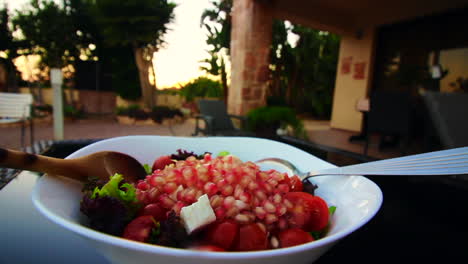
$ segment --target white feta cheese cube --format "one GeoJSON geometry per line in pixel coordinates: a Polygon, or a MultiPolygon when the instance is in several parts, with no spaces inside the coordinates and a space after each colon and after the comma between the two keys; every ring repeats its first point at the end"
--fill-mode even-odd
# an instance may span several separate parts
{"type": "Polygon", "coordinates": [[[216,216],[211,206],[207,195],[205,194],[200,196],[197,201],[189,206],[183,207],[180,212],[180,216],[186,230],[190,234],[195,230],[203,226],[210,224],[216,220],[216,216]]]}

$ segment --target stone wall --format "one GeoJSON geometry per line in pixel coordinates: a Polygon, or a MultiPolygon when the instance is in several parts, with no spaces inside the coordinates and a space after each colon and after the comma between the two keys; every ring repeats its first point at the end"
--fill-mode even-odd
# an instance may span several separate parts
{"type": "Polygon", "coordinates": [[[250,110],[266,104],[266,97],[267,83],[269,71],[269,56],[272,32],[273,12],[268,1],[250,0],[234,0],[233,4],[232,19],[231,44],[231,84],[229,88],[228,110],[231,114],[244,115],[250,110]]]}

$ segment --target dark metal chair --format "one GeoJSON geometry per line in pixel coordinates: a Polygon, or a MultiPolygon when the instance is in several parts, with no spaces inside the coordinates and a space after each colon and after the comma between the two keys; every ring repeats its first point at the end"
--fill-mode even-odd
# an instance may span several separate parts
{"type": "Polygon", "coordinates": [[[241,129],[235,126],[231,118],[235,118],[241,121],[241,127],[245,127],[246,118],[242,116],[228,114],[227,111],[226,106],[223,101],[202,99],[198,101],[198,107],[201,114],[196,116],[195,130],[192,135],[196,136],[200,133],[209,136],[255,136],[254,133],[247,131],[241,129]],[[201,126],[202,119],[204,122],[204,127],[201,126]]]}
{"type": "Polygon", "coordinates": [[[403,154],[406,152],[406,149],[409,145],[409,141],[411,130],[411,121],[412,117],[411,102],[410,94],[393,91],[376,91],[371,93],[370,98],[370,109],[367,115],[366,140],[364,148],[364,155],[367,155],[369,144],[371,139],[370,135],[373,133],[379,133],[381,142],[380,143],[379,149],[383,148],[385,137],[393,137],[399,144],[400,149],[403,154]]]}
{"type": "Polygon", "coordinates": [[[466,121],[468,116],[468,93],[444,93],[427,91],[422,96],[429,113],[430,120],[443,148],[452,148],[468,146],[468,122],[466,121]]]}

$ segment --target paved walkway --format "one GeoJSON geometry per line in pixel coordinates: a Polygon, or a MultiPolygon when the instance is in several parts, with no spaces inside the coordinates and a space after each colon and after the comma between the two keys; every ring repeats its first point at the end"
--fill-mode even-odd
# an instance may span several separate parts
{"type": "MultiPolygon", "coordinates": [[[[108,117],[106,118],[99,118],[78,120],[73,122],[68,120],[65,124],[64,139],[67,140],[84,139],[98,139],[131,135],[157,135],[180,136],[191,136],[194,130],[195,125],[193,119],[189,119],[184,122],[171,125],[164,124],[148,125],[128,125],[120,124],[113,118],[108,117]]],[[[305,120],[304,125],[308,132],[309,140],[315,143],[332,147],[356,153],[363,153],[363,142],[351,143],[348,141],[349,137],[356,134],[353,132],[330,128],[329,121],[305,120]]],[[[21,149],[20,138],[21,130],[19,126],[13,127],[0,127],[0,147],[15,149],[21,149]]],[[[35,130],[34,135],[35,141],[48,140],[53,140],[53,128],[52,123],[39,122],[34,125],[35,130]]],[[[401,155],[399,151],[392,149],[384,151],[378,151],[377,146],[378,139],[372,141],[368,154],[373,157],[378,158],[384,158],[393,157],[401,155]]],[[[26,137],[27,146],[29,144],[29,130],[27,130],[26,137]]]]}

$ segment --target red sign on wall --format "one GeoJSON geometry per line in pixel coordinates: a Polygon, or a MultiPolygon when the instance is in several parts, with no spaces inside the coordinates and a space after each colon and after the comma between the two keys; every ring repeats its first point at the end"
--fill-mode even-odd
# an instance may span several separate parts
{"type": "Polygon", "coordinates": [[[360,80],[365,79],[365,74],[366,62],[359,62],[354,64],[354,71],[353,78],[357,80],[360,80]]]}
{"type": "Polygon", "coordinates": [[[352,56],[350,56],[342,58],[341,67],[341,74],[349,74],[351,71],[352,60],[352,56]]]}

